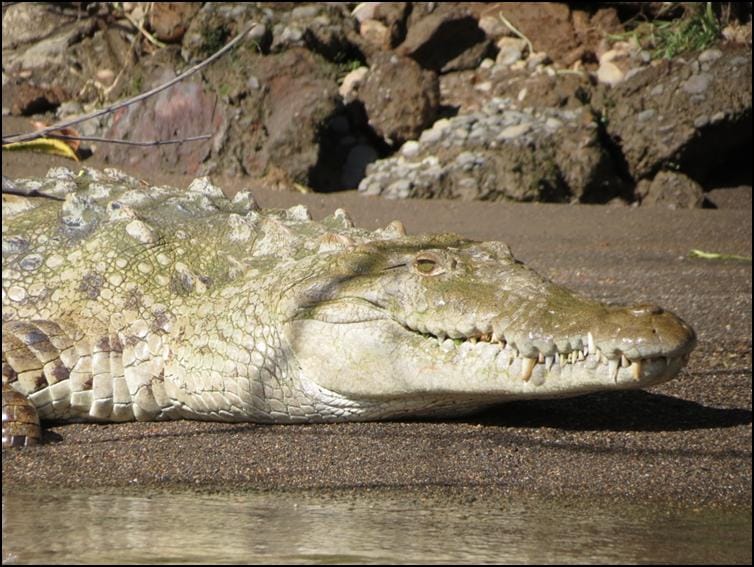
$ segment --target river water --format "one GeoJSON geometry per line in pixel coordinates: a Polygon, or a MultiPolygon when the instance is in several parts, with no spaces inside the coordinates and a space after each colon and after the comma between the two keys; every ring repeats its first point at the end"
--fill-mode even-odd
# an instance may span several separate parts
{"type": "Polygon", "coordinates": [[[416,492],[303,494],[279,493],[206,494],[191,492],[120,493],[116,491],[39,491],[12,489],[2,493],[2,563],[292,563],[750,563],[752,559],[751,509],[732,509],[619,505],[612,503],[566,503],[535,499],[424,496],[416,492]]]}

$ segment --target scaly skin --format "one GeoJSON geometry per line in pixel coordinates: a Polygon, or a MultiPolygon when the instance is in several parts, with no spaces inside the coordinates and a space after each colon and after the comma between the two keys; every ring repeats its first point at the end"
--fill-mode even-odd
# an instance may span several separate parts
{"type": "Polygon", "coordinates": [[[311,221],[305,207],[261,212],[245,191],[231,201],[205,179],[196,180],[186,191],[145,186],[119,172],[86,170],[78,175],[60,168],[41,180],[18,180],[18,186],[65,198],[64,202],[38,197],[3,196],[3,392],[14,391],[4,426],[4,443],[33,443],[34,407],[42,420],[103,421],[190,419],[271,422],[304,422],[383,419],[411,415],[457,415],[512,399],[570,396],[600,390],[643,387],[671,379],[680,369],[696,341],[692,329],[676,316],[655,306],[612,307],[580,297],[550,282],[515,260],[502,242],[474,242],[451,234],[407,236],[398,222],[375,232],[356,229],[340,209],[320,223],[311,221]]]}

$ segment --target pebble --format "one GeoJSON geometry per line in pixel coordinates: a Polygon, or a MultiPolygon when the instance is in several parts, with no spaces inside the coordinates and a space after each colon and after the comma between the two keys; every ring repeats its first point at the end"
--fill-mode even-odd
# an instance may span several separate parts
{"type": "Polygon", "coordinates": [[[698,56],[698,61],[703,63],[707,62],[711,62],[719,59],[723,55],[721,50],[715,48],[711,48],[704,51],[698,56]]]}
{"type": "Polygon", "coordinates": [[[518,137],[530,131],[531,129],[531,124],[527,123],[524,123],[516,125],[507,127],[498,134],[497,140],[510,140],[518,137]]]}
{"type": "Polygon", "coordinates": [[[705,92],[712,80],[712,76],[707,73],[700,73],[691,76],[681,85],[681,89],[688,94],[701,94],[705,92]]]}
{"type": "Polygon", "coordinates": [[[363,66],[348,73],[344,78],[339,89],[340,95],[344,98],[348,98],[359,86],[364,80],[368,72],[368,68],[363,66]]]}
{"type": "Polygon", "coordinates": [[[420,149],[420,143],[414,140],[409,140],[402,145],[401,152],[402,155],[408,158],[415,157],[419,153],[420,149]]]}
{"type": "Polygon", "coordinates": [[[624,73],[618,66],[610,61],[601,62],[597,72],[597,78],[599,82],[613,86],[619,84],[624,78],[624,73]]]}
{"type": "Polygon", "coordinates": [[[387,187],[387,191],[385,195],[388,198],[407,198],[410,194],[411,184],[409,180],[405,179],[400,179],[387,187]]]}
{"type": "Polygon", "coordinates": [[[543,52],[536,52],[531,54],[527,60],[526,64],[529,69],[533,69],[539,65],[544,65],[550,60],[547,54],[543,52]]]}
{"type": "Polygon", "coordinates": [[[693,124],[695,128],[700,128],[708,124],[710,120],[708,116],[706,115],[701,115],[694,120],[693,124]]]}
{"type": "Polygon", "coordinates": [[[444,133],[443,129],[432,128],[422,132],[420,136],[420,142],[426,144],[432,144],[438,141],[443,137],[444,133]]]}
{"type": "Polygon", "coordinates": [[[496,63],[503,66],[509,66],[521,60],[522,56],[521,50],[516,47],[510,46],[500,50],[498,54],[496,59],[496,63]]]}
{"type": "Polygon", "coordinates": [[[474,159],[472,152],[467,151],[459,153],[455,160],[456,164],[462,167],[473,163],[474,159]]]}

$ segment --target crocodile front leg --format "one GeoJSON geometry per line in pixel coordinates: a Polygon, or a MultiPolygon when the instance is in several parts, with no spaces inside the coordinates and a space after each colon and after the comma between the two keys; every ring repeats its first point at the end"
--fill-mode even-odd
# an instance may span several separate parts
{"type": "Polygon", "coordinates": [[[40,437],[33,428],[40,419],[71,421],[129,421],[141,417],[135,415],[134,404],[147,388],[140,388],[135,383],[131,392],[123,371],[123,346],[119,337],[102,329],[87,328],[86,332],[70,320],[28,320],[4,322],[2,330],[3,384],[3,426],[4,444],[28,444],[28,440],[40,437]],[[6,431],[8,437],[21,436],[27,440],[5,441],[6,431]]]}
{"type": "Polygon", "coordinates": [[[6,365],[3,361],[2,418],[2,448],[17,447],[25,447],[38,444],[41,440],[41,427],[38,412],[28,397],[13,389],[5,380],[6,365]]]}
{"type": "Polygon", "coordinates": [[[38,407],[42,407],[49,415],[53,409],[52,396],[56,396],[56,406],[69,405],[70,393],[69,378],[78,358],[73,347],[73,340],[63,332],[59,324],[49,321],[36,321],[24,322],[15,321],[2,324],[2,370],[3,390],[2,394],[3,416],[3,447],[14,447],[27,446],[39,443],[41,439],[40,417],[38,407]]]}

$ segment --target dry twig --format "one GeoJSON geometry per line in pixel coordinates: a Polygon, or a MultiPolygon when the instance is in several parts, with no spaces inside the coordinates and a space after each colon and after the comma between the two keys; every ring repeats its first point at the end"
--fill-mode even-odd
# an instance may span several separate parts
{"type": "Polygon", "coordinates": [[[525,41],[529,50],[530,57],[534,52],[533,45],[529,38],[520,31],[500,12],[498,14],[499,19],[517,36],[525,41]]]}
{"type": "Polygon", "coordinates": [[[212,134],[205,134],[174,140],[163,140],[139,141],[123,140],[92,136],[75,136],[51,133],[47,136],[48,138],[64,140],[70,140],[87,141],[108,143],[137,146],[155,146],[177,144],[205,140],[211,138],[212,134]]]}

